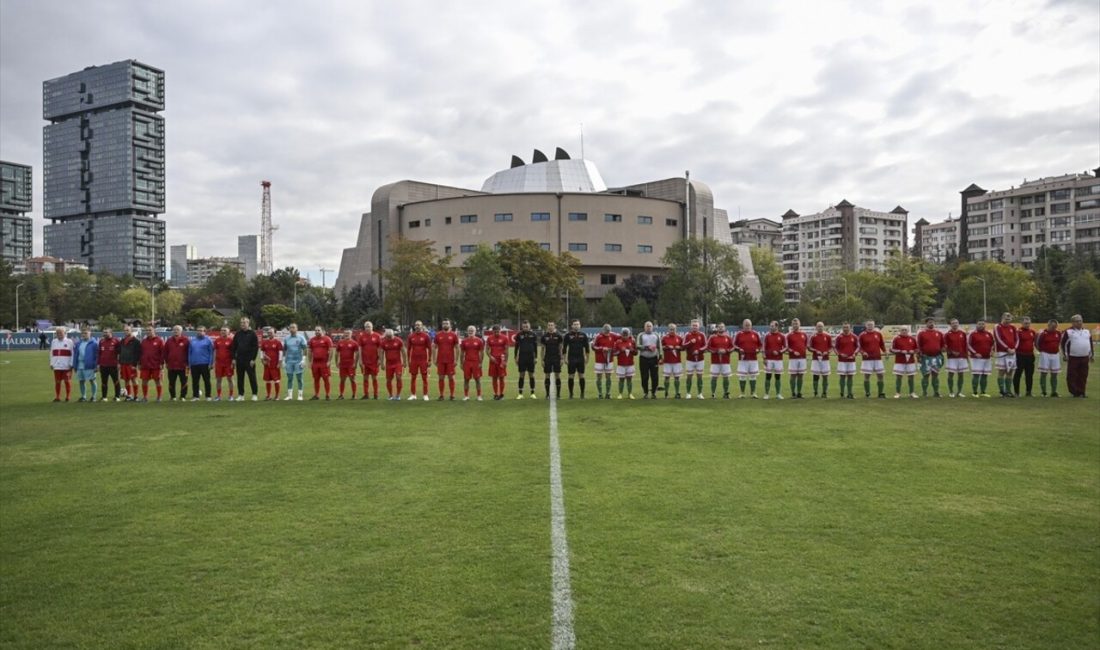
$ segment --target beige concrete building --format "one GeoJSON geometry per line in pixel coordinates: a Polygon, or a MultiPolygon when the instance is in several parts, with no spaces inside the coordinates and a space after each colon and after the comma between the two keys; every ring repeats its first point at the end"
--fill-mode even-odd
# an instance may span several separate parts
{"type": "Polygon", "coordinates": [[[784,274],[787,302],[798,302],[803,287],[810,281],[824,282],[836,278],[841,272],[867,269],[882,270],[890,257],[902,254],[907,250],[907,211],[899,206],[888,212],[879,212],[855,206],[845,199],[817,214],[800,215],[789,209],[782,217],[782,269],[784,274]]]}
{"type": "Polygon", "coordinates": [[[735,244],[743,244],[772,250],[778,259],[781,259],[782,245],[782,224],[774,220],[765,218],[758,218],[754,219],[744,219],[731,222],[730,227],[731,242],[735,244]]]}
{"type": "Polygon", "coordinates": [[[950,258],[959,255],[959,233],[961,229],[961,222],[949,216],[947,220],[937,223],[930,223],[922,218],[916,222],[913,255],[928,262],[941,263],[950,258]]]}
{"type": "Polygon", "coordinates": [[[228,267],[236,269],[244,275],[246,263],[238,258],[222,257],[208,257],[186,259],[186,287],[191,288],[203,287],[220,269],[228,267]]]}
{"type": "Polygon", "coordinates": [[[1051,246],[1061,250],[1100,254],[1100,167],[1090,173],[1079,173],[1036,179],[1006,190],[976,192],[967,198],[966,247],[969,260],[995,259],[1012,265],[1030,269],[1043,246],[1051,246]]]}
{"type": "MultiPolygon", "coordinates": [[[[381,295],[385,290],[380,272],[390,264],[388,244],[392,236],[433,241],[438,253],[453,255],[453,263],[458,267],[482,244],[492,245],[507,239],[533,240],[552,253],[570,252],[581,261],[579,279],[587,299],[597,300],[633,273],[659,275],[665,270],[660,261],[669,246],[686,237],[713,237],[730,244],[726,211],[715,208],[711,191],[704,183],[684,178],[673,178],[608,189],[592,161],[571,159],[560,147],[553,161],[537,151],[530,165],[513,156],[512,168],[492,174],[480,191],[409,180],[383,185],[373,193],[370,212],[363,214],[355,247],[344,249],[335,288],[337,294],[357,284],[373,284],[381,295]]],[[[759,283],[753,273],[747,247],[740,247],[741,258],[748,271],[747,289],[759,297],[759,283]]]]}

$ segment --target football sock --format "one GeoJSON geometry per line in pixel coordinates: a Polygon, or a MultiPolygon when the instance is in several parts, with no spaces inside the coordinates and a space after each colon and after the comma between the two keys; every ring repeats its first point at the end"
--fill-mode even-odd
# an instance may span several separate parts
{"type": "Polygon", "coordinates": [[[622,395],[624,386],[626,382],[626,380],[622,378],[621,377],[618,381],[618,392],[620,396],[622,395]]]}
{"type": "Polygon", "coordinates": [[[1058,375],[1052,373],[1050,377],[1051,392],[1056,394],[1057,390],[1058,375]]]}
{"type": "Polygon", "coordinates": [[[828,377],[822,377],[822,395],[827,395],[828,385],[828,377]]]}
{"type": "Polygon", "coordinates": [[[804,379],[804,375],[800,374],[796,376],[798,377],[797,381],[798,393],[801,397],[803,385],[804,379]]]}
{"type": "MultiPolygon", "coordinates": [[[[674,385],[675,394],[680,395],[680,377],[675,377],[673,381],[674,385]]],[[[667,393],[667,388],[666,389],[666,395],[667,393]]],[[[667,382],[665,386],[667,387],[667,382]]]]}
{"type": "Polygon", "coordinates": [[[939,395],[940,386],[940,382],[938,374],[933,374],[931,378],[931,382],[933,390],[935,395],[939,395]]]}
{"type": "Polygon", "coordinates": [[[610,397],[611,391],[611,385],[612,385],[610,372],[605,375],[605,396],[610,397]]]}
{"type": "Polygon", "coordinates": [[[86,380],[79,380],[78,385],[79,390],[81,399],[86,399],[86,380]]]}
{"type": "Polygon", "coordinates": [[[866,397],[870,397],[870,380],[869,375],[865,377],[864,383],[865,395],[866,397]]]}
{"type": "MultiPolygon", "coordinates": [[[[790,393],[792,397],[798,394],[797,381],[797,375],[791,375],[789,379],[789,383],[790,393]]],[[[779,392],[777,389],[777,394],[779,392]]]]}
{"type": "Polygon", "coordinates": [[[60,399],[61,381],[55,379],[55,399],[60,399]]]}
{"type": "Polygon", "coordinates": [[[666,396],[667,396],[669,387],[670,380],[671,379],[667,376],[664,377],[663,386],[663,390],[666,396]]]}
{"type": "Polygon", "coordinates": [[[911,394],[915,393],[914,382],[914,376],[910,375],[907,378],[907,383],[909,391],[911,394]]]}
{"type": "Polygon", "coordinates": [[[397,394],[399,397],[403,390],[403,378],[399,376],[396,379],[396,386],[397,394]]]}
{"type": "Polygon", "coordinates": [[[821,377],[817,375],[814,375],[812,381],[814,395],[818,394],[819,385],[821,377]]]}
{"type": "Polygon", "coordinates": [[[902,376],[897,374],[896,379],[896,393],[900,393],[901,392],[902,380],[902,376]]]}
{"type": "Polygon", "coordinates": [[[64,382],[66,396],[66,400],[70,399],[71,393],[71,380],[67,378],[63,380],[64,382]]]}
{"type": "Polygon", "coordinates": [[[1039,381],[1042,394],[1046,395],[1047,389],[1047,373],[1040,373],[1039,377],[1039,381]]]}
{"type": "Polygon", "coordinates": [[[632,386],[633,380],[629,376],[626,380],[627,392],[628,394],[632,394],[632,386]]]}
{"type": "Polygon", "coordinates": [[[524,385],[524,375],[521,373],[519,377],[518,382],[519,393],[521,394],[523,393],[524,385]]]}
{"type": "Polygon", "coordinates": [[[562,384],[561,381],[560,376],[555,375],[555,381],[554,379],[555,385],[556,397],[561,398],[561,388],[562,384]]]}
{"type": "Polygon", "coordinates": [[[314,390],[314,394],[317,395],[320,393],[320,376],[314,376],[313,378],[314,390]]]}
{"type": "Polygon", "coordinates": [[[723,391],[724,395],[729,395],[729,390],[730,378],[723,376],[722,381],[723,391]]]}
{"type": "MultiPolygon", "coordinates": [[[[271,390],[272,386],[271,382],[264,382],[265,392],[265,397],[270,399],[271,395],[271,390]]],[[[341,389],[341,395],[343,391],[341,389]]]]}
{"type": "Polygon", "coordinates": [[[575,383],[574,377],[570,376],[567,381],[568,385],[569,396],[572,398],[574,395],[574,381],[575,383]]]}
{"type": "Polygon", "coordinates": [[[980,378],[980,384],[981,392],[984,394],[988,391],[988,375],[982,375],[980,378]]]}
{"type": "Polygon", "coordinates": [[[972,381],[971,379],[972,387],[972,393],[977,395],[979,391],[980,375],[972,375],[972,381]]]}
{"type": "Polygon", "coordinates": [[[929,379],[927,375],[923,375],[921,381],[921,385],[923,394],[927,397],[927,391],[929,383],[929,379]]]}
{"type": "Polygon", "coordinates": [[[480,379],[476,379],[475,382],[476,392],[479,397],[482,395],[482,391],[480,379]]]}
{"type": "Polygon", "coordinates": [[[765,386],[764,390],[765,394],[770,393],[771,387],[772,373],[765,373],[765,386]]]}
{"type": "Polygon", "coordinates": [[[441,398],[444,394],[445,384],[444,379],[441,375],[438,380],[438,389],[439,395],[441,398]]]}
{"type": "Polygon", "coordinates": [[[549,377],[545,377],[544,380],[544,384],[545,394],[548,399],[550,395],[550,389],[551,381],[549,377]]]}
{"type": "Polygon", "coordinates": [[[388,377],[386,380],[386,384],[387,390],[388,395],[392,397],[394,395],[393,390],[393,379],[388,377]]]}
{"type": "Polygon", "coordinates": [[[601,399],[603,395],[603,384],[600,375],[596,375],[596,384],[598,396],[601,399]]]}
{"type": "Polygon", "coordinates": [[[580,396],[583,399],[585,396],[586,383],[586,379],[582,376],[581,376],[578,381],[579,382],[580,396]]]}
{"type": "Polygon", "coordinates": [[[885,380],[881,378],[877,380],[877,384],[878,392],[880,395],[884,394],[884,390],[885,380]]]}
{"type": "Polygon", "coordinates": [[[739,383],[740,394],[744,395],[745,393],[746,384],[746,380],[742,379],[740,379],[738,383],[739,383]]]}
{"type": "Polygon", "coordinates": [[[716,376],[712,376],[711,381],[711,391],[712,397],[716,392],[718,380],[716,376]]]}
{"type": "Polygon", "coordinates": [[[750,379],[749,382],[751,393],[755,395],[757,390],[757,380],[755,379],[750,379]]]}
{"type": "MultiPolygon", "coordinates": [[[[449,393],[450,397],[454,397],[456,384],[455,379],[453,375],[448,375],[448,383],[449,393]]],[[[366,386],[364,386],[364,394],[366,394],[366,386]]]]}

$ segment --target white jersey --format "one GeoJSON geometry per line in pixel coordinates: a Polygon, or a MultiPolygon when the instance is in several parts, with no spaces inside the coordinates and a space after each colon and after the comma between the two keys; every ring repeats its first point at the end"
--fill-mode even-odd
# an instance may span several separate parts
{"type": "Polygon", "coordinates": [[[73,369],[75,350],[75,344],[73,340],[67,337],[59,339],[55,337],[51,342],[50,353],[50,367],[55,370],[69,370],[73,369]]]}

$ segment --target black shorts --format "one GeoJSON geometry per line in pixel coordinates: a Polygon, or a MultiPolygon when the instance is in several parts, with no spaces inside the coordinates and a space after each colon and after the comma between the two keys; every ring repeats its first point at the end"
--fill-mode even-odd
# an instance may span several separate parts
{"type": "Polygon", "coordinates": [[[519,357],[517,361],[518,373],[535,373],[535,360],[532,356],[531,358],[519,357]]]}
{"type": "Polygon", "coordinates": [[[568,374],[579,374],[583,375],[585,372],[585,362],[583,358],[579,360],[569,360],[567,363],[567,370],[568,374]]]}
{"type": "Polygon", "coordinates": [[[548,374],[552,373],[556,374],[560,374],[561,366],[561,359],[548,359],[544,358],[542,364],[544,373],[548,374]]]}

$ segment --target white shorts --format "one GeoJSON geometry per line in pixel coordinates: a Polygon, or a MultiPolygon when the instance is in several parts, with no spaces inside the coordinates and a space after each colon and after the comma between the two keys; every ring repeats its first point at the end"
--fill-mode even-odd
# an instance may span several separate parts
{"type": "Polygon", "coordinates": [[[710,367],[710,372],[711,376],[720,376],[727,377],[731,376],[731,365],[727,363],[725,364],[718,364],[712,363],[710,367]]]}
{"type": "Polygon", "coordinates": [[[686,363],[686,372],[689,374],[702,374],[704,370],[704,366],[705,362],[701,360],[699,361],[695,361],[688,360],[686,363]]]}
{"type": "Polygon", "coordinates": [[[664,363],[663,366],[663,374],[666,376],[680,376],[682,373],[683,367],[681,363],[664,363]]]}
{"type": "Polygon", "coordinates": [[[955,373],[959,374],[967,372],[969,368],[967,358],[948,358],[946,361],[946,368],[949,373],[955,373]]]}
{"type": "Polygon", "coordinates": [[[631,365],[632,366],[616,366],[616,376],[626,378],[633,377],[635,373],[635,366],[631,365]]]}
{"type": "Polygon", "coordinates": [[[1038,370],[1042,373],[1060,373],[1061,369],[1061,360],[1059,355],[1055,353],[1051,353],[1039,352],[1039,359],[1038,370]]]}
{"type": "Polygon", "coordinates": [[[739,377],[756,377],[759,372],[759,362],[755,360],[750,360],[748,361],[739,361],[738,366],[737,373],[739,377]]]}
{"type": "Polygon", "coordinates": [[[826,376],[831,373],[830,360],[813,360],[811,366],[811,372],[815,375],[822,375],[826,376]]]}
{"type": "Polygon", "coordinates": [[[861,360],[860,369],[863,374],[884,373],[884,364],[882,360],[865,360],[861,360]]]}
{"type": "Polygon", "coordinates": [[[989,375],[992,371],[992,359],[970,358],[971,373],[975,375],[989,375]]]}
{"type": "Polygon", "coordinates": [[[764,362],[765,373],[776,374],[782,374],[783,370],[783,360],[772,360],[766,359],[764,362]]]}
{"type": "Polygon", "coordinates": [[[594,364],[594,369],[597,374],[601,374],[605,373],[610,374],[613,370],[613,364],[609,363],[600,363],[598,362],[594,364]]]}
{"type": "Polygon", "coordinates": [[[806,372],[807,365],[807,360],[803,358],[788,359],[788,373],[793,374],[802,374],[806,372]]]}
{"type": "Polygon", "coordinates": [[[1008,371],[1015,370],[1017,363],[1015,353],[1007,352],[997,353],[996,366],[998,370],[1008,371]]]}
{"type": "Polygon", "coordinates": [[[856,374],[856,363],[853,361],[837,361],[837,370],[839,375],[846,376],[852,376],[856,374]]]}
{"type": "Polygon", "coordinates": [[[893,371],[894,375],[907,376],[915,375],[917,371],[917,363],[907,363],[901,364],[895,363],[893,367],[893,371]]]}

